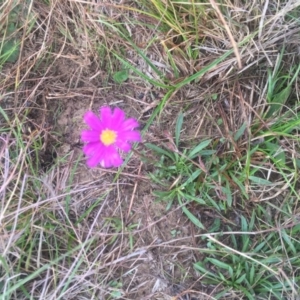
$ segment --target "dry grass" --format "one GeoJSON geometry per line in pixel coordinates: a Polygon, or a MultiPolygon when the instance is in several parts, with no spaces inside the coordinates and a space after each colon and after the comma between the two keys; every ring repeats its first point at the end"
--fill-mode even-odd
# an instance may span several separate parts
{"type": "MultiPolygon", "coordinates": [[[[274,284],[283,283],[282,299],[299,299],[299,260],[297,238],[299,223],[299,170],[293,164],[299,163],[299,126],[295,125],[290,132],[282,126],[289,123],[292,117],[284,112],[299,113],[298,78],[293,81],[290,94],[280,114],[266,117],[265,113],[270,106],[270,73],[275,83],[273,95],[280,93],[276,88],[286,77],[290,83],[299,63],[299,3],[295,1],[277,2],[271,1],[261,2],[226,1],[221,5],[214,1],[171,2],[151,1],[116,2],[7,0],[0,1],[1,55],[6,53],[5,42],[14,54],[5,62],[1,57],[0,118],[1,174],[3,179],[0,190],[0,292],[2,299],[215,299],[223,284],[204,283],[205,276],[192,265],[203,260],[211,253],[225,263],[234,265],[234,256],[256,260],[267,275],[268,268],[274,272],[274,284]],[[144,128],[144,141],[175,150],[172,138],[179,111],[185,111],[181,137],[182,148],[192,149],[202,139],[211,138],[222,156],[222,163],[234,164],[234,175],[250,173],[255,169],[261,178],[272,181],[272,186],[259,185],[245,179],[243,192],[234,180],[229,180],[232,190],[232,207],[219,211],[211,207],[192,204],[188,207],[205,226],[205,231],[199,229],[182,212],[181,205],[174,205],[167,212],[165,202],[156,202],[151,190],[159,187],[149,179],[148,173],[156,171],[155,154],[140,144],[122,170],[87,169],[81,150],[80,132],[83,127],[82,116],[87,109],[97,110],[103,104],[122,107],[130,116],[136,117],[144,128]],[[261,143],[269,136],[274,136],[286,155],[287,163],[283,167],[259,148],[250,159],[246,158],[250,146],[261,143]],[[130,77],[122,85],[112,79],[115,73],[127,69],[130,77]],[[268,240],[259,259],[250,255],[262,240],[268,240]],[[279,252],[282,258],[275,267],[266,260],[279,252]],[[232,138],[244,124],[246,129],[237,141],[232,138]],[[246,236],[251,236],[251,250],[239,246],[247,243],[246,236]],[[247,231],[243,225],[240,216],[248,220],[247,231]],[[220,220],[221,226],[214,228],[216,219],[220,220]],[[254,214],[254,226],[249,225],[254,214]],[[224,238],[217,239],[224,230],[224,238]]],[[[248,299],[239,291],[230,286],[220,299],[248,299]]],[[[179,176],[166,181],[170,191],[179,176]]],[[[213,197],[219,203],[224,200],[217,191],[213,197]]]]}

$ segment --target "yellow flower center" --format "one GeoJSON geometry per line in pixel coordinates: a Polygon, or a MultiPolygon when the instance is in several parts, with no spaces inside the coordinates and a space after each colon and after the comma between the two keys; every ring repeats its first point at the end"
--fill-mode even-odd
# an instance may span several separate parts
{"type": "Polygon", "coordinates": [[[106,146],[108,146],[114,143],[116,143],[115,142],[117,138],[117,133],[114,131],[107,129],[106,129],[102,131],[100,135],[100,141],[106,146]]]}

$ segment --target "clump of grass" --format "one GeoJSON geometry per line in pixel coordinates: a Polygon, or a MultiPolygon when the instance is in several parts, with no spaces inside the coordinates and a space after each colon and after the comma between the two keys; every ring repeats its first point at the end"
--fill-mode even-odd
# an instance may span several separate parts
{"type": "Polygon", "coordinates": [[[161,43],[163,47],[163,54],[165,55],[165,59],[172,67],[174,78],[177,79],[185,73],[189,74],[191,70],[195,70],[196,65],[200,54],[198,46],[202,43],[205,38],[200,24],[208,24],[211,16],[201,3],[179,2],[168,2],[164,3],[161,1],[150,1],[143,3],[150,15],[158,20],[159,24],[159,28],[164,34],[161,43]],[[186,68],[186,63],[190,63],[190,69],[186,68]]]}
{"type": "Polygon", "coordinates": [[[276,67],[268,73],[266,85],[266,100],[264,108],[256,111],[252,108],[253,117],[242,123],[238,115],[237,117],[240,123],[235,132],[230,130],[230,123],[226,117],[224,107],[219,106],[220,118],[213,124],[225,135],[218,139],[205,139],[198,144],[188,148],[180,143],[184,130],[184,114],[180,113],[176,121],[174,137],[167,134],[163,148],[149,143],[149,148],[157,154],[158,159],[150,176],[156,186],[161,186],[162,190],[154,192],[158,200],[168,201],[168,209],[176,200],[185,215],[200,229],[215,233],[206,239],[207,245],[207,254],[204,260],[195,264],[195,269],[201,273],[201,282],[217,287],[214,295],[217,299],[230,296],[252,299],[264,299],[268,297],[280,298],[297,296],[299,275],[297,271],[299,267],[297,252],[300,244],[297,240],[299,225],[297,221],[299,197],[297,190],[297,185],[299,178],[299,137],[298,132],[300,123],[299,106],[294,87],[300,68],[295,66],[287,73],[280,67],[283,51],[278,58],[276,67]],[[201,219],[201,212],[207,209],[215,212],[216,219],[213,225],[206,226],[201,219]],[[237,223],[236,218],[226,220],[232,211],[236,215],[242,215],[237,223]],[[231,223],[234,227],[229,226],[225,223],[231,223]],[[221,232],[214,237],[217,231],[221,232]]]}
{"type": "MultiPolygon", "coordinates": [[[[209,255],[202,261],[195,263],[194,267],[201,274],[203,283],[219,287],[214,295],[217,299],[224,298],[230,294],[240,298],[251,299],[265,299],[269,297],[276,299],[282,299],[283,296],[289,297],[297,294],[298,289],[299,275],[297,271],[299,264],[297,253],[300,244],[295,238],[299,231],[299,226],[288,225],[285,228],[277,229],[275,224],[268,218],[270,222],[263,223],[258,220],[262,217],[255,214],[261,209],[253,212],[249,223],[243,215],[240,219],[241,230],[234,233],[228,225],[227,228],[226,237],[221,237],[221,234],[216,237],[210,236],[206,239],[209,255]],[[269,230],[259,230],[258,225],[269,230]]],[[[291,208],[288,203],[284,201],[282,208],[276,212],[280,220],[283,215],[286,215],[287,210],[291,208]]]]}
{"type": "MultiPolygon", "coordinates": [[[[162,146],[148,144],[149,148],[157,154],[157,161],[150,176],[156,188],[154,192],[158,200],[168,201],[167,209],[177,202],[188,219],[200,229],[212,233],[203,238],[208,251],[201,249],[201,253],[206,253],[204,260],[196,262],[194,266],[201,276],[201,281],[213,289],[212,295],[218,299],[238,298],[253,299],[265,299],[271,297],[275,299],[292,298],[298,295],[299,268],[297,235],[299,230],[298,211],[299,196],[297,190],[299,174],[299,103],[296,88],[299,69],[298,65],[290,67],[287,49],[283,47],[281,52],[275,55],[273,67],[255,69],[263,75],[257,79],[262,87],[257,97],[258,101],[253,100],[253,91],[246,96],[245,89],[241,86],[245,81],[240,78],[240,83],[232,85],[231,80],[227,81],[206,106],[198,119],[204,126],[200,143],[198,138],[187,138],[186,133],[191,121],[184,121],[182,112],[177,118],[174,137],[168,133],[162,146]],[[216,217],[212,225],[203,215],[207,209],[216,217]],[[184,143],[180,141],[185,136],[184,143]],[[229,90],[228,94],[223,93],[229,90]]],[[[216,90],[210,88],[211,93],[216,90]]]]}

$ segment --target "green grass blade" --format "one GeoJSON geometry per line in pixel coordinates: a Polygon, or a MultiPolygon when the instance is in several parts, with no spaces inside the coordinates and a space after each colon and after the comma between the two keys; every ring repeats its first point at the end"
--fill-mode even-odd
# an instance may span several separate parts
{"type": "Polygon", "coordinates": [[[184,117],[182,112],[180,112],[178,117],[177,120],[175,128],[175,143],[178,149],[179,145],[180,134],[182,127],[183,123],[183,119],[184,117]]]}
{"type": "Polygon", "coordinates": [[[242,125],[235,134],[234,136],[234,140],[235,142],[238,141],[238,140],[244,133],[247,126],[247,122],[244,122],[242,125]]]}
{"type": "Polygon", "coordinates": [[[200,152],[204,149],[211,143],[212,139],[208,139],[208,140],[203,141],[199,144],[193,149],[189,152],[187,156],[188,156],[189,159],[192,159],[196,157],[196,156],[201,154],[200,152]]]}
{"type": "Polygon", "coordinates": [[[155,145],[151,143],[146,143],[145,146],[154,151],[158,154],[167,156],[168,157],[173,161],[175,160],[175,157],[173,153],[155,145]]]}
{"type": "Polygon", "coordinates": [[[189,220],[195,225],[199,228],[205,230],[205,226],[198,220],[198,218],[193,215],[186,207],[181,200],[180,196],[178,196],[178,201],[182,208],[182,210],[186,215],[189,220]]]}

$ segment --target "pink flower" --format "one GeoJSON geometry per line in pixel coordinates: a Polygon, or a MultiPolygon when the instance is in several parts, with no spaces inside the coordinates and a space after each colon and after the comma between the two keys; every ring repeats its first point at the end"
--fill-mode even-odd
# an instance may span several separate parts
{"type": "Polygon", "coordinates": [[[82,140],[87,143],[83,148],[83,152],[88,156],[87,165],[92,168],[96,166],[99,162],[103,168],[116,167],[121,165],[123,161],[119,154],[118,149],[129,152],[131,148],[131,144],[128,142],[137,142],[141,140],[140,132],[133,130],[134,128],[138,127],[138,122],[132,118],[125,120],[125,112],[116,107],[112,113],[110,107],[105,106],[100,109],[100,120],[91,110],[84,115],[84,120],[91,130],[82,131],[81,136],[82,140]]]}

